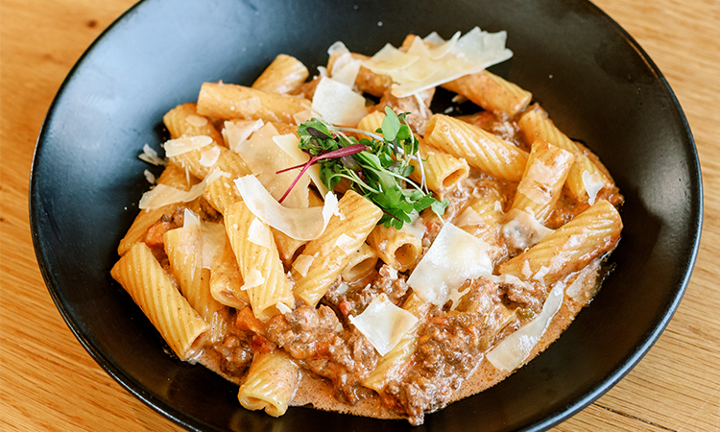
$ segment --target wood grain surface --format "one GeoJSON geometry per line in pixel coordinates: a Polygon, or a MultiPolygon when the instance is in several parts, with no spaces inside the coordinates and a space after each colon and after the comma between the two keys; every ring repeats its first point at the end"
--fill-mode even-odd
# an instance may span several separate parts
{"type": "MultiPolygon", "coordinates": [[[[56,91],[79,56],[111,22],[133,4],[135,0],[0,0],[0,431],[163,431],[182,430],[126,392],[91,359],[60,317],[43,282],[33,251],[28,218],[28,185],[34,145],[44,117],[56,91]]],[[[705,208],[703,238],[695,270],[683,302],[661,338],[637,367],[609,392],[577,415],[553,429],[557,431],[720,431],[720,291],[717,287],[720,273],[720,143],[720,0],[596,0],[596,4],[627,30],[650,55],[670,83],[686,114],[696,140],[703,172],[705,208]]]]}

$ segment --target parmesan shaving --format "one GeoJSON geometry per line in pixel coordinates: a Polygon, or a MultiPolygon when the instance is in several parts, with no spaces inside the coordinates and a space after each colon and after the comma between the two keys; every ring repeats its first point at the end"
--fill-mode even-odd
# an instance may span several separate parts
{"type": "Polygon", "coordinates": [[[545,205],[552,201],[552,190],[543,186],[556,183],[556,179],[563,171],[554,169],[554,166],[545,164],[541,159],[535,159],[533,163],[529,165],[527,172],[524,176],[522,181],[518,184],[517,192],[522,194],[535,203],[541,205],[545,205]]]}
{"type": "Polygon", "coordinates": [[[563,301],[565,284],[561,283],[556,283],[553,287],[547,299],[544,303],[542,312],[531,322],[509,336],[489,352],[486,357],[496,368],[508,371],[512,371],[521,366],[526,359],[545,333],[552,319],[559,310],[563,301]]]}
{"type": "Polygon", "coordinates": [[[193,227],[199,230],[201,229],[201,217],[191,210],[185,207],[183,214],[183,228],[189,227],[193,227]]]}
{"type": "MultiPolygon", "coordinates": [[[[310,158],[306,153],[299,149],[299,138],[294,134],[273,136],[273,141],[293,159],[295,165],[307,163],[310,158]]],[[[307,169],[306,173],[314,183],[321,195],[326,195],[329,191],[320,178],[319,164],[314,164],[307,169]]]]}
{"type": "MultiPolygon", "coordinates": [[[[537,281],[542,285],[545,286],[545,283],[544,278],[549,272],[549,268],[545,266],[541,266],[541,267],[538,271],[538,272],[531,278],[537,281]]],[[[526,264],[528,263],[526,260],[526,264]]]]}
{"type": "Polygon", "coordinates": [[[502,233],[506,240],[512,247],[522,250],[529,248],[543,239],[555,230],[547,228],[538,222],[534,217],[523,211],[518,209],[513,209],[508,213],[509,221],[502,228],[502,233]]]}
{"type": "Polygon", "coordinates": [[[226,235],[224,228],[221,224],[207,222],[202,220],[200,216],[186,207],[183,216],[183,225],[182,229],[195,229],[200,233],[201,247],[200,256],[202,268],[210,269],[212,263],[219,258],[224,248],[226,235]]]}
{"type": "Polygon", "coordinates": [[[205,147],[214,141],[208,136],[200,135],[202,136],[185,137],[167,141],[163,145],[167,157],[172,157],[205,147]]]}
{"type": "Polygon", "coordinates": [[[351,53],[340,43],[345,50],[335,60],[331,71],[330,72],[330,77],[334,80],[346,85],[349,87],[353,87],[358,73],[361,66],[362,61],[353,58],[351,53]]]}
{"type": "Polygon", "coordinates": [[[471,207],[467,207],[459,217],[457,222],[457,226],[462,227],[475,227],[484,225],[484,221],[475,210],[471,207]]]}
{"type": "Polygon", "coordinates": [[[389,75],[397,85],[393,87],[392,94],[397,97],[407,97],[433,87],[452,81],[465,75],[477,73],[490,66],[506,60],[512,56],[512,52],[505,47],[506,32],[487,33],[476,27],[462,37],[457,32],[449,41],[445,41],[434,32],[424,40],[416,38],[406,54],[388,43],[370,59],[363,62],[363,66],[376,73],[389,75]]]}
{"type": "Polygon", "coordinates": [[[264,278],[259,270],[255,269],[251,269],[248,273],[244,278],[244,285],[240,289],[244,291],[245,290],[259,286],[265,282],[265,278],[264,278]]]}
{"type": "Polygon", "coordinates": [[[467,279],[474,279],[481,276],[488,276],[492,274],[493,266],[492,260],[488,254],[489,244],[462,230],[450,223],[446,223],[431,246],[416,267],[406,282],[419,295],[427,301],[439,306],[443,305],[451,298],[458,299],[458,291],[467,279]]]}
{"type": "Polygon", "coordinates": [[[224,226],[222,224],[203,221],[201,222],[202,246],[203,268],[211,269],[212,263],[220,258],[224,250],[227,236],[224,226]]]}
{"type": "Polygon", "coordinates": [[[294,114],[293,113],[293,118],[298,126],[312,119],[313,115],[311,110],[307,109],[294,114]]]}
{"type": "Polygon", "coordinates": [[[307,276],[309,269],[315,258],[312,256],[301,254],[295,260],[292,264],[292,268],[294,269],[303,277],[307,276]]]}
{"type": "Polygon", "coordinates": [[[365,106],[365,98],[359,94],[353,91],[351,87],[330,78],[322,77],[315,91],[312,102],[312,110],[318,113],[326,121],[335,125],[344,126],[355,127],[359,122],[367,113],[365,106]]]}
{"type": "Polygon", "coordinates": [[[532,271],[528,260],[527,259],[524,263],[522,270],[522,275],[529,281],[532,277],[532,271]]]}
{"type": "Polygon", "coordinates": [[[395,347],[406,333],[418,322],[418,318],[411,313],[393,304],[388,298],[386,294],[382,293],[373,299],[364,312],[357,316],[349,316],[350,321],[368,340],[375,348],[381,356],[385,355],[395,347]]]}
{"type": "Polygon", "coordinates": [[[336,54],[338,55],[342,55],[348,53],[350,53],[349,49],[345,46],[343,42],[339,41],[337,41],[334,43],[328,48],[327,53],[330,57],[336,54]]]}
{"type": "Polygon", "coordinates": [[[339,248],[347,254],[351,254],[357,250],[356,242],[354,238],[343,233],[337,239],[335,243],[335,247],[339,248]]]}
{"type": "Polygon", "coordinates": [[[224,122],[224,126],[222,134],[228,146],[233,152],[237,153],[240,146],[249,138],[251,134],[260,129],[264,124],[263,120],[259,119],[257,120],[244,120],[228,121],[224,122]]]}
{"type": "Polygon", "coordinates": [[[153,173],[146,169],[146,170],[143,171],[143,173],[147,181],[151,184],[155,184],[156,182],[156,178],[153,173]]]}
{"type": "Polygon", "coordinates": [[[248,229],[248,240],[253,243],[257,245],[268,249],[272,249],[273,245],[272,234],[269,228],[257,218],[254,218],[250,225],[248,229]]]}
{"type": "Polygon", "coordinates": [[[586,170],[582,173],[582,181],[588,195],[588,204],[593,205],[597,197],[598,192],[603,188],[604,182],[600,173],[598,172],[591,174],[586,170]]]}
{"type": "MultiPolygon", "coordinates": [[[[268,123],[253,133],[251,137],[237,146],[237,152],[260,182],[275,199],[280,199],[293,183],[297,175],[295,171],[290,171],[278,174],[277,172],[296,164],[294,158],[281,148],[275,139],[280,134],[272,124],[268,123]]],[[[283,203],[286,207],[301,208],[308,207],[308,187],[310,178],[304,175],[297,182],[283,203]]]]}
{"type": "Polygon", "coordinates": [[[407,232],[411,234],[420,240],[422,240],[424,236],[427,229],[422,218],[421,219],[418,211],[414,211],[410,214],[411,222],[404,224],[401,230],[407,232]]]}
{"type": "Polygon", "coordinates": [[[285,207],[276,201],[254,176],[248,175],[234,180],[237,188],[245,203],[254,215],[270,226],[297,240],[312,240],[320,236],[325,229],[338,203],[336,196],[331,192],[326,193],[323,207],[293,208],[285,207]]]}
{"type": "Polygon", "coordinates": [[[349,285],[346,283],[348,282],[342,281],[338,286],[335,292],[340,295],[341,295],[347,292],[349,288],[349,285]]]}
{"type": "Polygon", "coordinates": [[[140,209],[154,209],[162,207],[166,205],[182,202],[189,202],[199,197],[205,190],[206,186],[224,174],[218,170],[214,170],[201,182],[191,187],[190,191],[185,191],[159,183],[155,188],[143,194],[138,205],[140,209]]]}
{"type": "Polygon", "coordinates": [[[196,115],[191,114],[186,117],[186,122],[192,126],[197,127],[202,127],[208,124],[208,122],[207,118],[196,115]]]}
{"type": "Polygon", "coordinates": [[[219,158],[220,154],[220,148],[216,146],[202,152],[199,161],[200,164],[206,167],[213,167],[219,158]]]}
{"type": "Polygon", "coordinates": [[[168,164],[166,160],[159,157],[157,152],[153,149],[146,143],[143,147],[143,153],[139,154],[138,158],[144,161],[153,165],[159,166],[168,164]]]}
{"type": "Polygon", "coordinates": [[[284,315],[285,314],[292,312],[292,309],[283,303],[281,302],[279,302],[275,304],[275,305],[279,312],[284,315]]]}

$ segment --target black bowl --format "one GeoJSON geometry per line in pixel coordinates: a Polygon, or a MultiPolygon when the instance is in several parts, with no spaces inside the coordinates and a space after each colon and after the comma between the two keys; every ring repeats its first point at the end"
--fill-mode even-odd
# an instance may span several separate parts
{"type": "Polygon", "coordinates": [[[523,1],[461,0],[436,1],[230,0],[146,0],[126,13],[88,49],[64,82],[48,114],[38,140],[31,179],[30,210],[34,244],[42,273],[58,309],[83,346],[115,380],[151,407],[191,430],[283,431],[322,430],[410,430],[405,421],[380,421],[293,407],[279,420],[241,408],[236,398],[237,388],[200,366],[187,365],[166,354],[163,341],[131,299],[108,275],[117,257],[115,248],[137,212],[137,201],[148,185],[142,173],[148,166],[136,158],[145,143],[159,149],[163,114],[177,104],[196,100],[202,81],[220,81],[250,84],[278,53],[293,54],[311,68],[326,63],[326,48],[341,39],[352,51],[371,54],[388,42],[399,45],[407,33],[426,34],[434,30],[445,37],[478,26],[489,31],[508,30],[508,45],[516,56],[493,70],[532,92],[564,132],[584,142],[602,158],[625,195],[623,240],[611,260],[617,266],[594,301],[546,352],[496,387],[428,416],[420,430],[542,430],[560,422],[588,405],[621,379],[651,347],[673,315],[688,282],[699,243],[702,213],[701,175],[696,150],[684,115],[665,79],[643,50],[612,20],[589,2],[578,0],[523,1]]]}

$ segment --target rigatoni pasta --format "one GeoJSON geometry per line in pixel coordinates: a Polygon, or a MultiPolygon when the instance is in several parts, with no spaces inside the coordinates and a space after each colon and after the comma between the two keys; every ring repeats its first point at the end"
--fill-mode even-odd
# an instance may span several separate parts
{"type": "Polygon", "coordinates": [[[404,418],[414,425],[422,424],[425,414],[497,383],[549,345],[592,298],[603,262],[618,244],[623,226],[618,208],[623,198],[597,157],[559,130],[527,90],[485,70],[477,58],[508,59],[503,34],[489,34],[477,28],[447,40],[434,33],[422,39],[410,34],[399,49],[388,45],[371,57],[351,52],[341,43],[332,44],[326,69],[308,81],[308,69],[296,58],[281,53],[251,85],[203,83],[197,101],[173,107],[163,118],[170,138],[163,146],[166,158],[143,157],[167,166],[154,187],[139,201],[142,209],[118,247],[119,260],[110,273],[137,303],[179,359],[198,362],[239,385],[238,400],[243,407],[279,416],[295,405],[383,418],[404,418]],[[476,103],[478,113],[460,117],[428,111],[438,86],[476,103]],[[489,48],[481,57],[468,47],[489,48]]]}
{"type": "Polygon", "coordinates": [[[170,279],[145,243],[137,243],[116,263],[111,272],[113,278],[119,282],[143,311],[160,333],[176,355],[183,360],[189,359],[195,354],[194,350],[199,347],[193,346],[203,332],[208,330],[209,326],[198,313],[190,306],[188,302],[177,290],[170,279]]]}
{"type": "Polygon", "coordinates": [[[519,181],[522,176],[527,160],[527,153],[515,146],[492,134],[485,131],[480,128],[441,114],[434,114],[427,126],[425,138],[430,144],[457,157],[465,159],[469,165],[500,179],[511,181],[519,181]]]}

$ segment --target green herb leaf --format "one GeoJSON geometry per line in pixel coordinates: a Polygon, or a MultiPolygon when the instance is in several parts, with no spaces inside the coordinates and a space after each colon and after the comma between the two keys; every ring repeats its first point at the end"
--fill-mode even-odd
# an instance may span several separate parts
{"type": "Polygon", "coordinates": [[[386,115],[382,122],[382,132],[383,136],[386,141],[394,141],[401,127],[400,121],[397,115],[391,108],[386,106],[385,111],[386,115]]]}
{"type": "Polygon", "coordinates": [[[382,140],[362,138],[361,140],[345,135],[342,131],[358,131],[333,126],[317,119],[313,119],[299,126],[297,131],[300,138],[299,148],[310,154],[311,159],[306,166],[312,163],[320,163],[320,180],[330,189],[335,188],[342,179],[348,180],[352,188],[380,207],[384,214],[378,223],[388,227],[401,228],[412,221],[410,214],[430,208],[441,216],[449,203],[446,199],[441,202],[434,198],[430,192],[425,190],[408,178],[415,168],[409,163],[413,158],[417,159],[418,142],[407,123],[407,113],[398,115],[387,106],[385,110],[386,115],[381,127],[382,140]]]}

